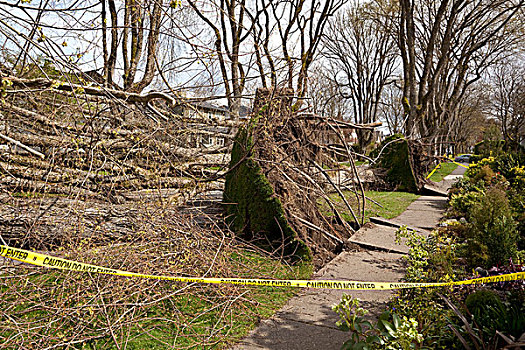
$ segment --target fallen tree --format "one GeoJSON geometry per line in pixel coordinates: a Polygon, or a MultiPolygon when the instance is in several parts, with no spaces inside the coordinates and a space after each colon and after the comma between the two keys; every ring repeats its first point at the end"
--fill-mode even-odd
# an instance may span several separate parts
{"type": "MultiPolygon", "coordinates": [[[[342,217],[328,194],[337,195],[354,216],[356,226],[361,222],[337,185],[331,178],[326,169],[337,167],[337,163],[330,157],[320,139],[320,131],[332,128],[334,133],[338,132],[337,128],[329,124],[326,118],[301,118],[292,110],[293,91],[289,89],[274,90],[268,89],[259,89],[256,94],[252,117],[249,124],[239,130],[234,143],[229,170],[226,176],[224,199],[231,228],[244,238],[258,243],[276,255],[296,259],[312,259],[318,267],[330,259],[344,247],[348,238],[353,234],[354,230],[342,217]],[[330,218],[322,213],[319,204],[320,199],[326,200],[333,214],[330,218]]],[[[352,155],[348,153],[349,159],[353,161],[352,155]]]]}

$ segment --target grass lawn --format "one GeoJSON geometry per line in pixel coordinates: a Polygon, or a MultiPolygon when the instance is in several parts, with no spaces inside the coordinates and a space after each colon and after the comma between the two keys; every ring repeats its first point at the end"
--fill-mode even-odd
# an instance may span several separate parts
{"type": "MultiPolygon", "coordinates": [[[[365,210],[365,222],[369,222],[369,217],[374,216],[380,216],[387,219],[393,218],[401,214],[419,195],[406,192],[394,192],[372,191],[365,191],[365,196],[377,202],[383,206],[383,208],[369,200],[367,200],[365,210]]],[[[342,201],[338,194],[334,193],[329,196],[335,203],[342,216],[348,221],[354,221],[353,218],[342,201]]],[[[347,200],[354,210],[357,216],[358,214],[358,203],[355,194],[349,191],[345,191],[344,194],[347,200]]],[[[330,216],[331,215],[328,205],[321,200],[323,209],[330,216]]]]}
{"type": "Polygon", "coordinates": [[[438,169],[434,172],[430,178],[431,181],[438,182],[442,181],[444,177],[448,175],[458,167],[458,165],[454,163],[441,163],[438,169]]]}
{"type": "MultiPolygon", "coordinates": [[[[40,342],[51,347],[66,348],[67,343],[74,340],[82,340],[82,349],[116,349],[124,347],[128,349],[196,349],[225,348],[236,340],[245,336],[256,326],[261,319],[269,317],[298,291],[292,288],[220,285],[192,285],[163,281],[152,281],[56,270],[20,266],[17,278],[9,278],[6,273],[0,274],[1,303],[8,311],[0,314],[0,334],[11,341],[15,348],[24,348],[23,344],[36,344],[40,342]],[[109,324],[113,325],[114,335],[99,331],[109,324]],[[28,325],[40,328],[34,332],[28,325]]],[[[239,247],[232,247],[227,253],[217,252],[217,264],[209,275],[246,278],[293,279],[310,279],[313,266],[309,263],[294,266],[289,266],[264,254],[239,247]]],[[[165,256],[174,256],[173,252],[165,252],[165,256]]],[[[174,263],[181,263],[179,257],[174,263]]],[[[160,255],[157,264],[163,259],[160,255]]]]}

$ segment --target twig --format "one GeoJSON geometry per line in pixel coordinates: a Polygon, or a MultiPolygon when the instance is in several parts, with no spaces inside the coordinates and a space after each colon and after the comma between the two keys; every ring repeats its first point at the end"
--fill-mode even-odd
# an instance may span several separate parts
{"type": "Polygon", "coordinates": [[[326,235],[341,244],[344,244],[344,241],[337,237],[333,235],[312,223],[306,220],[301,218],[294,214],[292,214],[292,216],[299,220],[299,221],[307,226],[320,232],[326,235]]]}
{"type": "Polygon", "coordinates": [[[10,137],[0,133],[0,137],[9,142],[12,143],[18,147],[19,147],[43,159],[45,158],[45,155],[40,152],[37,151],[28,146],[27,146],[20,142],[10,137]]]}
{"type": "Polygon", "coordinates": [[[71,83],[55,80],[43,78],[29,79],[20,78],[12,76],[2,77],[2,81],[11,81],[14,86],[33,88],[37,87],[44,88],[50,88],[61,91],[75,91],[84,93],[90,95],[114,98],[126,101],[130,103],[141,103],[146,104],[154,99],[163,99],[172,105],[176,104],[176,100],[172,97],[162,92],[153,91],[143,95],[141,94],[106,88],[95,86],[89,86],[71,83]]]}
{"type": "MultiPolygon", "coordinates": [[[[374,200],[369,197],[365,196],[366,199],[370,201],[374,204],[382,208],[384,208],[385,207],[378,202],[374,200]]],[[[350,187],[345,185],[342,185],[340,186],[355,193],[357,193],[358,192],[354,189],[350,187]]]]}
{"type": "Polygon", "coordinates": [[[357,225],[360,227],[361,225],[355,214],[355,213],[342,192],[338,187],[332,180],[328,174],[324,171],[321,166],[318,165],[315,161],[311,160],[310,161],[325,177],[330,183],[337,192],[351,213],[357,225]]]}
{"type": "Polygon", "coordinates": [[[297,118],[302,119],[310,120],[317,119],[325,121],[328,124],[332,123],[335,125],[350,128],[356,129],[373,130],[377,127],[381,126],[382,124],[381,122],[377,122],[365,124],[357,124],[344,121],[330,117],[325,117],[317,115],[313,113],[305,113],[303,114],[299,114],[297,118]]]}

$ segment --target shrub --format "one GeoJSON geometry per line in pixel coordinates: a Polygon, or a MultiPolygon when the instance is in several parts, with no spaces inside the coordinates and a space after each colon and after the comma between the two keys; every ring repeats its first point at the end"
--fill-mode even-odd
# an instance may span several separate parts
{"type": "MultiPolygon", "coordinates": [[[[506,314],[505,308],[501,300],[496,293],[490,290],[482,289],[468,295],[465,301],[465,304],[468,310],[473,316],[475,321],[479,326],[491,328],[495,326],[499,318],[505,318],[506,314]]],[[[503,330],[501,326],[499,330],[503,330]]]]}
{"type": "Polygon", "coordinates": [[[467,242],[467,255],[472,265],[478,265],[489,267],[507,262],[511,258],[515,258],[517,251],[517,241],[518,237],[515,223],[512,217],[512,212],[507,198],[505,192],[495,186],[488,190],[486,194],[479,203],[475,203],[469,210],[468,215],[471,222],[471,230],[467,242]]]}
{"type": "Polygon", "coordinates": [[[483,196],[483,192],[467,192],[465,193],[460,193],[452,195],[451,199],[450,199],[449,203],[451,207],[455,209],[459,215],[464,215],[470,211],[472,207],[480,201],[483,196]]]}
{"type": "MultiPolygon", "coordinates": [[[[403,258],[406,262],[406,274],[402,281],[411,282],[449,282],[458,278],[452,268],[457,259],[455,254],[456,246],[452,240],[435,231],[428,237],[424,237],[403,227],[396,232],[396,239],[399,243],[402,237],[406,239],[404,243],[410,248],[408,254],[403,258]]],[[[437,296],[438,289],[430,288],[400,289],[397,296],[390,302],[390,306],[399,315],[417,320],[419,327],[419,332],[424,336],[423,348],[446,348],[452,335],[446,325],[448,313],[438,301],[437,296]]]]}
{"type": "Polygon", "coordinates": [[[500,173],[507,178],[513,178],[513,173],[512,169],[518,168],[525,163],[525,158],[523,154],[513,153],[505,153],[500,155],[494,159],[494,164],[492,167],[495,171],[500,173]]]}
{"type": "Polygon", "coordinates": [[[351,338],[342,345],[341,349],[348,350],[355,349],[363,350],[376,349],[399,350],[406,350],[419,348],[420,343],[423,341],[423,335],[418,332],[418,323],[414,318],[410,318],[386,311],[381,314],[376,324],[373,324],[363,318],[369,312],[359,306],[359,300],[348,295],[344,294],[340,303],[332,306],[332,310],[338,314],[340,319],[336,324],[341,330],[351,332],[351,338]]]}
{"type": "Polygon", "coordinates": [[[482,158],[481,160],[470,165],[468,169],[466,170],[465,175],[470,178],[473,178],[481,169],[482,168],[487,165],[492,168],[495,164],[495,158],[493,157],[482,158]]]}
{"type": "Polygon", "coordinates": [[[494,338],[496,331],[503,332],[512,336],[516,339],[520,337],[525,327],[525,312],[523,302],[519,303],[507,302],[507,307],[496,293],[490,290],[482,289],[468,295],[465,301],[465,305],[467,309],[472,315],[473,320],[481,331],[486,339],[494,338]]]}
{"type": "Polygon", "coordinates": [[[516,221],[519,238],[518,241],[518,249],[525,250],[525,184],[518,187],[513,186],[507,191],[510,205],[514,213],[514,220],[516,221]]]}
{"type": "Polygon", "coordinates": [[[472,203],[478,199],[479,195],[475,194],[466,195],[469,191],[482,192],[485,188],[496,186],[506,190],[512,212],[513,212],[513,218],[517,225],[518,235],[518,249],[525,249],[525,164],[525,155],[522,153],[507,153],[494,157],[488,157],[471,166],[467,171],[468,180],[464,179],[456,184],[450,191],[450,204],[453,210],[451,212],[452,215],[464,215],[472,205],[472,203]]]}
{"type": "Polygon", "coordinates": [[[525,169],[522,167],[525,163],[525,155],[521,153],[504,153],[497,156],[492,156],[484,158],[473,164],[469,168],[466,172],[466,175],[470,178],[474,177],[483,167],[488,166],[494,173],[499,173],[509,180],[513,179],[519,176],[525,176],[525,169]]]}
{"type": "Polygon", "coordinates": [[[482,290],[469,295],[466,300],[466,311],[471,311],[466,314],[462,313],[459,308],[446,297],[442,295],[440,295],[457,317],[450,319],[448,326],[454,333],[457,339],[465,349],[476,349],[491,350],[513,348],[521,348],[522,342],[518,339],[522,333],[525,325],[525,315],[516,308],[513,307],[507,308],[498,296],[494,293],[488,290],[482,290]]]}
{"type": "Polygon", "coordinates": [[[492,178],[496,175],[494,171],[488,166],[490,165],[483,165],[475,175],[471,177],[471,181],[476,182],[482,180],[486,182],[486,183],[490,182],[492,178]]]}

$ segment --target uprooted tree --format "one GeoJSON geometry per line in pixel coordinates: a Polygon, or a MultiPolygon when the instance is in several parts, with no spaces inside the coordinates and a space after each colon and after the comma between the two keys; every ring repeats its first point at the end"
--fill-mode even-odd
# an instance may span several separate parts
{"type": "MultiPolygon", "coordinates": [[[[346,240],[355,230],[341,216],[340,210],[329,197],[329,193],[337,194],[347,210],[351,211],[357,226],[361,222],[347,201],[329,170],[337,166],[321,139],[323,132],[329,131],[337,137],[342,135],[337,121],[306,114],[293,112],[293,89],[259,89],[256,95],[251,122],[238,132],[232,152],[230,170],[226,178],[224,197],[231,227],[245,238],[258,242],[266,248],[273,251],[275,255],[305,259],[314,259],[314,263],[318,265],[333,257],[336,252],[341,250],[346,240]],[[319,199],[325,200],[334,216],[323,215],[319,205],[319,199]]],[[[353,154],[343,141],[348,159],[353,160],[353,154]]],[[[354,166],[349,177],[359,180],[356,175],[354,166]]],[[[361,203],[364,196],[360,195],[361,203]]]]}

